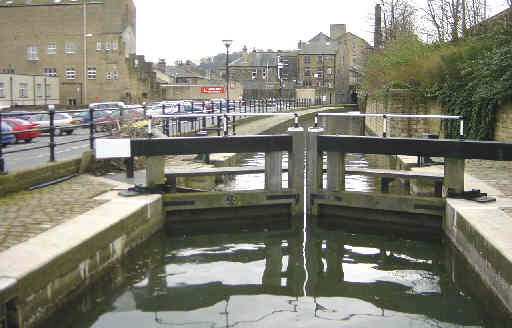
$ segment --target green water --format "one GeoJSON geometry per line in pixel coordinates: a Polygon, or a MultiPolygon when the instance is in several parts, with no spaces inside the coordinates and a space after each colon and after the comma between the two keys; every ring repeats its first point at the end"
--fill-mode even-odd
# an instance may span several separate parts
{"type": "Polygon", "coordinates": [[[342,222],[311,221],[305,231],[302,219],[281,218],[279,223],[256,230],[217,234],[211,226],[211,233],[198,235],[169,236],[164,233],[157,234],[112,270],[83,295],[54,316],[44,327],[256,327],[509,327],[510,322],[506,315],[497,312],[489,298],[472,292],[463,286],[473,284],[477,281],[460,262],[459,256],[439,239],[422,241],[382,233],[378,235],[341,230],[342,222]]]}

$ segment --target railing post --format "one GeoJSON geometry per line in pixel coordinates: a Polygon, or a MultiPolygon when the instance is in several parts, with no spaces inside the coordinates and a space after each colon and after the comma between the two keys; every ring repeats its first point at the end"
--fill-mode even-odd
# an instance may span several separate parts
{"type": "Polygon", "coordinates": [[[445,158],[444,172],[443,191],[443,196],[446,196],[448,188],[457,193],[464,192],[464,178],[465,160],[456,158],[445,158]]]}
{"type": "Polygon", "coordinates": [[[55,111],[53,105],[49,105],[49,118],[50,122],[49,123],[50,143],[49,142],[50,150],[50,162],[54,162],[55,160],[55,146],[56,148],[55,139],[55,111]]]}
{"type": "Polygon", "coordinates": [[[4,174],[8,172],[6,170],[5,168],[5,164],[3,156],[3,145],[2,138],[3,140],[2,121],[2,115],[3,115],[0,111],[0,174],[4,174]]]}
{"type": "Polygon", "coordinates": [[[324,130],[318,127],[308,127],[307,142],[307,193],[306,202],[309,214],[318,215],[318,207],[312,201],[312,194],[315,194],[322,190],[323,186],[323,157],[318,147],[318,137],[324,130]]]}
{"type": "Polygon", "coordinates": [[[90,148],[91,150],[94,149],[94,121],[93,123],[94,117],[94,110],[93,108],[89,108],[89,120],[90,118],[89,125],[89,134],[90,148]]]}
{"type": "Polygon", "coordinates": [[[125,162],[126,166],[126,178],[133,178],[134,176],[134,157],[128,157],[130,158],[126,158],[125,162]]]}
{"type": "Polygon", "coordinates": [[[295,126],[288,129],[288,134],[292,136],[292,149],[288,156],[288,189],[293,189],[298,193],[298,198],[294,213],[292,214],[299,214],[304,213],[304,171],[305,137],[304,128],[297,126],[295,126]]]}
{"type": "Polygon", "coordinates": [[[265,190],[268,191],[274,192],[282,190],[282,152],[280,151],[265,153],[265,190]]]}

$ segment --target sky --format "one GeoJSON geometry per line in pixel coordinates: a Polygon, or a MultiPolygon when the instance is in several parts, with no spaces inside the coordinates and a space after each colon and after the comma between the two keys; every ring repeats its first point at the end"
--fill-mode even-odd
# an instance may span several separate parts
{"type": "MultiPolygon", "coordinates": [[[[347,24],[347,30],[361,37],[373,45],[373,16],[375,0],[316,0],[303,6],[299,0],[259,0],[255,1],[241,0],[133,0],[136,6],[137,20],[136,34],[137,40],[137,54],[146,56],[146,60],[156,62],[162,57],[169,64],[173,64],[177,60],[191,60],[198,63],[201,58],[227,52],[221,40],[228,39],[234,40],[229,52],[240,51],[245,45],[250,50],[255,48],[259,50],[295,50],[299,40],[308,41],[320,32],[329,35],[330,24],[347,24]]],[[[491,16],[506,8],[506,0],[488,0],[491,16]]],[[[419,3],[425,2],[420,0],[410,0],[419,3]]]]}

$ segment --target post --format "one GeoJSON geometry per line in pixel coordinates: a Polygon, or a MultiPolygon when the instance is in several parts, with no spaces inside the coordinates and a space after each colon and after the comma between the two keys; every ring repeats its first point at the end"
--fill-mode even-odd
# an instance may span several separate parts
{"type": "Polygon", "coordinates": [[[134,157],[132,156],[133,157],[126,158],[125,162],[126,166],[126,178],[134,178],[134,157]]]}
{"type": "Polygon", "coordinates": [[[5,168],[5,164],[3,156],[3,144],[2,140],[3,136],[2,123],[2,115],[3,115],[0,111],[0,174],[4,174],[7,173],[5,168]]]}
{"type": "Polygon", "coordinates": [[[318,215],[318,207],[313,204],[311,196],[322,190],[323,186],[323,158],[322,154],[318,149],[318,137],[324,130],[318,127],[308,127],[307,142],[308,155],[307,162],[307,192],[306,200],[309,214],[318,215]]]}
{"type": "Polygon", "coordinates": [[[89,108],[89,120],[90,118],[89,125],[89,132],[90,148],[91,150],[94,149],[94,122],[93,124],[94,116],[94,110],[93,108],[89,108]]]}
{"type": "Polygon", "coordinates": [[[282,151],[278,151],[274,152],[265,153],[265,190],[273,192],[282,190],[282,151]]]}
{"type": "Polygon", "coordinates": [[[464,179],[465,159],[445,158],[444,173],[443,196],[446,196],[448,189],[452,189],[454,192],[459,193],[464,191],[464,179]]]}
{"type": "Polygon", "coordinates": [[[56,146],[55,141],[55,113],[54,106],[50,104],[49,109],[49,120],[50,120],[49,124],[50,142],[49,147],[50,145],[50,162],[54,162],[55,160],[55,150],[56,146]]]}
{"type": "Polygon", "coordinates": [[[328,191],[333,192],[339,192],[345,190],[345,153],[337,152],[327,152],[327,187],[328,191]]]}
{"type": "Polygon", "coordinates": [[[299,214],[304,213],[304,171],[305,137],[304,128],[300,127],[298,125],[288,129],[288,134],[292,136],[292,149],[288,156],[288,189],[293,189],[297,192],[298,196],[297,204],[295,208],[295,214],[299,214]]]}
{"type": "Polygon", "coordinates": [[[165,156],[150,156],[145,159],[146,173],[146,186],[151,189],[165,184],[166,180],[165,175],[165,156]]]}

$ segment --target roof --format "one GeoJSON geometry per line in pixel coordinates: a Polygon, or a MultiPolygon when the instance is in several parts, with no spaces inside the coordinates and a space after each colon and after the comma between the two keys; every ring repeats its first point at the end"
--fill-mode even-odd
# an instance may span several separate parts
{"type": "MultiPolygon", "coordinates": [[[[61,5],[81,5],[83,1],[81,0],[0,0],[0,6],[3,7],[36,6],[61,5]]],[[[104,0],[87,0],[87,4],[104,3],[104,0]]]]}
{"type": "Polygon", "coordinates": [[[175,66],[171,66],[173,67],[168,67],[167,72],[170,76],[180,78],[204,78],[204,77],[197,73],[191,72],[188,71],[183,68],[175,66]]]}
{"type": "Polygon", "coordinates": [[[336,55],[338,44],[332,40],[327,36],[321,32],[307,42],[302,44],[302,49],[298,50],[299,55],[325,54],[329,54],[336,55]]]}
{"type": "Polygon", "coordinates": [[[229,66],[238,67],[258,67],[277,66],[277,56],[288,56],[294,53],[288,51],[264,52],[252,51],[235,60],[229,64],[229,66]]]}

